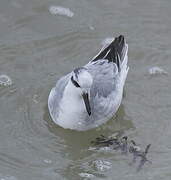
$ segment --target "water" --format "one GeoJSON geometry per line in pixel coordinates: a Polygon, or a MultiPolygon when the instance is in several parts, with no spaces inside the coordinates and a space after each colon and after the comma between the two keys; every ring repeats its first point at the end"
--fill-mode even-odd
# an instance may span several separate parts
{"type": "Polygon", "coordinates": [[[91,1],[87,0],[67,0],[63,1],[47,0],[0,0],[0,75],[5,74],[9,76],[13,82],[11,86],[0,86],[0,180],[53,180],[64,179],[68,180],[87,179],[105,179],[109,180],[118,179],[136,180],[171,179],[171,143],[170,139],[171,133],[171,98],[170,94],[171,84],[171,65],[170,61],[171,53],[171,31],[170,10],[171,4],[170,0],[132,0],[124,1],[108,0],[104,1],[100,0],[91,1]],[[119,35],[124,34],[129,45],[129,61],[130,71],[126,82],[123,102],[115,118],[97,129],[82,133],[63,129],[55,125],[50,118],[47,109],[47,102],[48,94],[58,78],[74,68],[85,64],[98,52],[104,39],[119,35]],[[137,173],[135,166],[130,166],[131,158],[117,152],[90,151],[91,141],[101,134],[109,136],[120,130],[124,131],[129,137],[134,139],[143,147],[150,143],[152,144],[149,155],[152,165],[146,164],[141,171],[137,173]],[[50,6],[57,6],[69,8],[74,14],[73,18],[49,13],[50,6]],[[160,67],[166,71],[167,75],[159,74],[151,76],[148,71],[152,67],[160,67]],[[93,166],[93,162],[103,162],[109,162],[110,167],[103,171],[93,166]]]}

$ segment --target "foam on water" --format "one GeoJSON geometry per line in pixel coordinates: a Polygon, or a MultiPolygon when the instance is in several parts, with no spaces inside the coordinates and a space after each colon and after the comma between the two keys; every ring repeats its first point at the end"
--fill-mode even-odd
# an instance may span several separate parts
{"type": "Polygon", "coordinates": [[[150,68],[149,69],[149,73],[150,75],[163,74],[168,74],[165,70],[159,67],[155,66],[150,68]]]}
{"type": "Polygon", "coordinates": [[[93,164],[98,171],[105,171],[111,169],[112,164],[110,162],[103,160],[96,160],[92,162],[94,163],[93,164]]]}
{"type": "Polygon", "coordinates": [[[52,160],[48,159],[44,159],[43,162],[47,164],[52,164],[52,160]]]}
{"type": "Polygon", "coordinates": [[[0,85],[7,86],[12,85],[12,81],[10,77],[6,75],[0,75],[0,85]]]}
{"type": "Polygon", "coordinates": [[[70,18],[74,16],[74,13],[68,8],[67,8],[60,6],[50,6],[49,8],[49,12],[52,14],[57,15],[61,15],[65,16],[70,17],[70,18]]]}
{"type": "Polygon", "coordinates": [[[85,173],[79,173],[79,176],[85,178],[93,178],[95,176],[93,174],[85,173]]]}

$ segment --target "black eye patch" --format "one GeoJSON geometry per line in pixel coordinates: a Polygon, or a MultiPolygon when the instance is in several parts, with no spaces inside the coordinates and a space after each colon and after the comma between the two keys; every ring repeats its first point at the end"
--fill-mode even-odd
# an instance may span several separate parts
{"type": "Polygon", "coordinates": [[[81,86],[73,79],[73,75],[71,78],[71,80],[74,85],[74,86],[79,87],[81,86]]]}

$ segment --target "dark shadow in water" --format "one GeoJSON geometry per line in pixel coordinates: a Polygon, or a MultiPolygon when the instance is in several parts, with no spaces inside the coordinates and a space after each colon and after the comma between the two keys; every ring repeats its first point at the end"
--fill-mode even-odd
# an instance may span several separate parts
{"type": "Polygon", "coordinates": [[[76,149],[76,151],[82,149],[84,149],[90,146],[90,142],[97,137],[102,134],[106,136],[109,136],[117,132],[123,132],[129,129],[135,128],[134,127],[131,120],[130,121],[126,115],[125,114],[124,107],[125,106],[121,105],[118,111],[114,117],[106,123],[105,124],[100,126],[97,128],[91,130],[85,131],[78,131],[66,129],[64,129],[55,124],[52,120],[49,114],[47,104],[44,110],[44,116],[43,118],[49,131],[52,133],[58,138],[62,139],[65,144],[66,145],[70,148],[76,149]]]}
{"type": "MultiPolygon", "coordinates": [[[[62,176],[70,178],[72,176],[73,180],[78,178],[78,174],[85,171],[88,172],[93,172],[93,174],[100,178],[105,177],[105,173],[100,173],[99,175],[99,172],[93,170],[90,164],[95,160],[102,156],[103,159],[105,155],[101,155],[98,153],[93,151],[87,150],[92,146],[91,141],[93,140],[97,137],[102,134],[106,136],[109,136],[117,132],[120,132],[124,134],[125,131],[132,129],[134,129],[134,127],[131,120],[129,120],[125,113],[124,107],[122,104],[114,117],[106,123],[97,128],[88,131],[82,132],[80,132],[72,130],[64,129],[55,124],[52,120],[49,114],[47,106],[45,107],[44,116],[44,120],[46,123],[48,130],[56,136],[56,141],[62,140],[64,146],[62,150],[61,154],[67,155],[67,159],[71,160],[71,161],[62,171],[57,169],[56,168],[56,173],[60,173],[62,176]]],[[[58,145],[61,142],[57,142],[56,145],[56,149],[58,149],[58,145]]],[[[109,153],[109,156],[113,156],[113,155],[109,153]]]]}

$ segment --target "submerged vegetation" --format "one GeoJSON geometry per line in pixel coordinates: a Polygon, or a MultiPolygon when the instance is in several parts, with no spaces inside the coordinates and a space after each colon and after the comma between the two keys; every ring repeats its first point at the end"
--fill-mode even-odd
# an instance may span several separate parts
{"type": "Polygon", "coordinates": [[[134,164],[137,160],[138,159],[140,159],[137,169],[137,171],[141,170],[141,169],[144,165],[146,162],[151,163],[152,163],[151,161],[147,159],[147,155],[149,151],[151,144],[148,144],[144,150],[141,149],[134,140],[129,140],[127,136],[119,137],[120,136],[110,137],[105,137],[104,135],[100,135],[100,137],[98,137],[93,141],[91,141],[91,143],[99,148],[100,147],[112,147],[110,148],[116,151],[120,150],[122,154],[128,155],[129,154],[127,153],[132,154],[133,158],[132,163],[131,161],[130,165],[134,164]]]}

